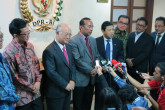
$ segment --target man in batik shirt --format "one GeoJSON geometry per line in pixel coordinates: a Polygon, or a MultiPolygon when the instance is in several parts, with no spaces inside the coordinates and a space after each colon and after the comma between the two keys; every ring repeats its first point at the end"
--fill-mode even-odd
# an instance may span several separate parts
{"type": "Polygon", "coordinates": [[[128,16],[124,15],[120,15],[118,18],[117,27],[115,29],[114,37],[119,39],[120,40],[124,41],[123,42],[124,56],[124,61],[126,57],[126,46],[128,38],[128,33],[126,31],[127,27],[128,29],[129,20],[130,20],[128,16]]]}
{"type": "Polygon", "coordinates": [[[4,58],[8,64],[12,75],[14,86],[15,84],[17,94],[20,94],[21,98],[20,102],[16,104],[16,110],[42,110],[42,105],[40,97],[40,91],[39,93],[40,88],[41,74],[40,76],[39,68],[39,64],[38,59],[34,51],[34,48],[32,44],[28,42],[30,35],[30,31],[28,27],[27,22],[21,19],[17,18],[13,20],[12,21],[9,26],[9,30],[12,36],[13,36],[13,40],[11,42],[5,49],[3,53],[4,58]]]}

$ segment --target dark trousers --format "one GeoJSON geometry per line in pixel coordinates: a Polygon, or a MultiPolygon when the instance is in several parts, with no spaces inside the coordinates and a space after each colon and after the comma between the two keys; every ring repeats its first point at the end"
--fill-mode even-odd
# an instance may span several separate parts
{"type": "Polygon", "coordinates": [[[91,110],[92,99],[93,97],[94,86],[93,84],[92,86],[90,82],[87,87],[75,87],[74,91],[73,92],[73,109],[76,110],[91,110]]]}
{"type": "Polygon", "coordinates": [[[42,110],[42,104],[40,96],[39,98],[38,98],[31,102],[23,106],[19,106],[14,109],[17,110],[42,110]]]}
{"type": "Polygon", "coordinates": [[[61,98],[50,98],[46,97],[46,100],[47,110],[70,110],[70,101],[71,95],[69,94],[68,93],[65,97],[61,98]]]}

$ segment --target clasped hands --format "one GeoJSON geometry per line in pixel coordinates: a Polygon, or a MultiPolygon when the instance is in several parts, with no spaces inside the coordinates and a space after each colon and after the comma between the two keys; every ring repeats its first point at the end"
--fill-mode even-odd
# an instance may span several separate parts
{"type": "Polygon", "coordinates": [[[70,91],[74,90],[75,86],[75,82],[72,80],[71,79],[65,89],[68,91],[70,91]]]}

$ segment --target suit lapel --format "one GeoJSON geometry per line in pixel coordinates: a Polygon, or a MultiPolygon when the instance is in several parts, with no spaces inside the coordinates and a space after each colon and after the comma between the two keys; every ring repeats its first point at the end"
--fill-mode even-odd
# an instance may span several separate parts
{"type": "Polygon", "coordinates": [[[116,45],[115,39],[112,38],[113,50],[112,56],[112,60],[113,60],[115,55],[116,45]]]}
{"type": "Polygon", "coordinates": [[[55,50],[58,55],[67,66],[69,67],[69,65],[63,53],[58,44],[54,41],[53,43],[54,47],[55,50]]]}
{"type": "Polygon", "coordinates": [[[138,39],[135,44],[136,45],[140,44],[141,41],[144,41],[144,37],[143,37],[145,33],[144,31],[143,33],[138,39]]]}
{"type": "MultiPolygon", "coordinates": [[[[79,37],[81,38],[79,38],[82,45],[89,56],[91,58],[89,51],[86,45],[86,43],[83,39],[81,35],[79,33],[79,37]]],[[[90,38],[89,41],[90,42],[90,38]]],[[[90,45],[91,45],[92,44],[90,44],[90,45]]],[[[92,51],[92,48],[91,49],[92,51]]],[[[92,54],[93,54],[93,53],[92,52],[92,54]]]]}
{"type": "Polygon", "coordinates": [[[160,45],[160,48],[162,44],[163,45],[165,41],[165,33],[162,37],[162,38],[159,44],[158,45],[158,49],[160,45]]]}
{"type": "Polygon", "coordinates": [[[103,58],[107,58],[106,57],[105,44],[103,36],[100,38],[100,40],[99,47],[101,51],[101,53],[103,57],[103,58]]]}

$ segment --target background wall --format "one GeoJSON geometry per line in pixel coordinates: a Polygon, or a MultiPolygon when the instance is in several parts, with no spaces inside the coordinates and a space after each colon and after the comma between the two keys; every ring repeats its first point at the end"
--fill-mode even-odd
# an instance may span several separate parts
{"type": "MultiPolygon", "coordinates": [[[[107,3],[98,3],[97,0],[64,0],[63,7],[62,16],[60,22],[62,22],[66,23],[71,27],[72,31],[72,35],[74,35],[78,33],[79,29],[79,23],[80,19],[84,17],[88,17],[92,19],[94,26],[93,32],[92,35],[93,37],[97,37],[101,35],[102,35],[100,28],[102,23],[107,20],[110,20],[111,4],[111,0],[107,3]]],[[[19,7],[19,0],[3,0],[0,5],[0,24],[1,30],[4,34],[4,45],[0,52],[2,52],[5,47],[11,42],[12,38],[12,37],[9,33],[8,27],[11,20],[17,17],[17,18],[21,18],[21,13],[19,7]]],[[[33,43],[38,57],[40,58],[42,57],[42,53],[46,46],[51,43],[54,39],[55,35],[55,31],[49,30],[51,31],[45,32],[31,32],[31,36],[29,40],[29,41],[33,43]]],[[[153,23],[152,31],[154,31],[154,21],[156,17],[161,16],[165,16],[164,10],[163,10],[165,2],[165,0],[155,0],[154,3],[153,23]]]]}
{"type": "MultiPolygon", "coordinates": [[[[71,27],[72,31],[72,35],[74,35],[78,33],[79,29],[79,21],[84,17],[88,17],[92,19],[94,26],[92,36],[95,37],[101,36],[101,30],[100,30],[102,22],[107,21],[105,20],[110,20],[110,12],[111,0],[107,3],[98,3],[97,0],[62,0],[64,1],[63,5],[62,16],[60,20],[60,22],[62,22],[66,23],[71,27]]],[[[1,2],[0,9],[1,20],[0,23],[1,30],[4,34],[4,43],[3,47],[0,51],[2,52],[5,47],[11,42],[12,38],[12,37],[9,33],[8,27],[11,20],[17,17],[17,18],[21,18],[21,13],[19,7],[19,0],[4,0],[1,2]]],[[[29,41],[34,44],[35,50],[38,57],[40,58],[42,57],[42,53],[46,46],[51,43],[54,39],[55,35],[55,31],[49,30],[51,31],[45,32],[31,32],[30,38],[29,41]]]]}

